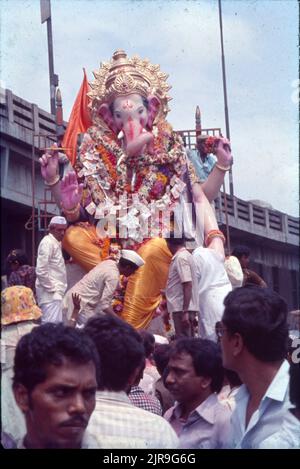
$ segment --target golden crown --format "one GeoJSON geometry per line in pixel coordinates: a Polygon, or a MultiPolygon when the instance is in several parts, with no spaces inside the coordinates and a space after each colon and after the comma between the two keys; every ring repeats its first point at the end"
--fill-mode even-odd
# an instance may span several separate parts
{"type": "Polygon", "coordinates": [[[168,101],[172,99],[167,93],[171,87],[166,82],[168,75],[160,71],[160,66],[152,64],[148,59],[143,60],[136,56],[128,58],[126,53],[122,50],[117,50],[113,55],[111,61],[101,63],[99,70],[93,72],[95,79],[93,82],[89,83],[90,87],[89,97],[93,118],[97,120],[99,107],[104,103],[110,104],[114,98],[124,95],[124,96],[135,93],[140,94],[145,97],[152,95],[156,96],[161,103],[159,116],[164,116],[169,112],[168,101]]]}

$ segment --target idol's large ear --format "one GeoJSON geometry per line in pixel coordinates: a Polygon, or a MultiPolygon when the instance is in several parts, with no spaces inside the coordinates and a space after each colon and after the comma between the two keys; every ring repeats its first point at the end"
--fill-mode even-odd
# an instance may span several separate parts
{"type": "Polygon", "coordinates": [[[155,96],[150,95],[147,99],[148,99],[148,117],[147,126],[149,129],[150,130],[152,129],[153,123],[159,111],[161,103],[160,103],[159,99],[155,96]]]}
{"type": "Polygon", "coordinates": [[[99,114],[103,119],[108,126],[113,132],[118,133],[117,128],[114,121],[113,116],[111,112],[110,106],[106,103],[105,103],[101,105],[99,109],[99,114]]]}

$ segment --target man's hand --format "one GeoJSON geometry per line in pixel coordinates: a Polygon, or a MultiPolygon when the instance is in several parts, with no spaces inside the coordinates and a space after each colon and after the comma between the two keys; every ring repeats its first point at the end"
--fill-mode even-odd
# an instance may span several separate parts
{"type": "Polygon", "coordinates": [[[186,328],[188,328],[190,326],[189,313],[188,311],[183,311],[182,314],[181,322],[183,327],[186,328]]]}
{"type": "Polygon", "coordinates": [[[162,311],[162,317],[163,323],[167,326],[171,325],[170,324],[170,314],[167,309],[166,309],[162,311]]]}
{"type": "Polygon", "coordinates": [[[62,179],[61,184],[61,203],[63,208],[67,210],[71,210],[75,208],[79,204],[81,200],[83,188],[83,184],[78,184],[77,177],[75,172],[70,172],[62,179]]]}
{"type": "MultiPolygon", "coordinates": [[[[43,178],[46,182],[52,182],[55,177],[58,173],[58,151],[52,150],[51,150],[44,154],[43,154],[41,158],[39,158],[39,161],[41,165],[41,173],[43,178]]],[[[57,145],[53,143],[53,148],[57,147],[57,145]]]]}
{"type": "Polygon", "coordinates": [[[80,309],[81,299],[79,295],[80,294],[74,293],[72,293],[72,298],[74,309],[75,310],[79,311],[80,309]]]}
{"type": "Polygon", "coordinates": [[[219,164],[225,167],[229,167],[232,164],[233,160],[231,153],[231,149],[230,142],[227,138],[220,138],[215,149],[215,154],[217,158],[219,164]]]}
{"type": "Polygon", "coordinates": [[[77,322],[79,314],[80,308],[81,299],[79,295],[79,294],[75,293],[72,293],[73,309],[72,315],[71,316],[68,322],[68,325],[71,327],[76,327],[77,322]]]}

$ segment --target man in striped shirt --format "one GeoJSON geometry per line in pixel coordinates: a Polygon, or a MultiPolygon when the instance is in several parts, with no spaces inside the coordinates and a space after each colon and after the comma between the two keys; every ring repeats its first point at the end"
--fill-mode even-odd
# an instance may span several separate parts
{"type": "Polygon", "coordinates": [[[107,315],[103,317],[93,317],[87,323],[84,329],[84,333],[94,340],[100,357],[101,367],[101,374],[98,378],[98,390],[96,394],[96,406],[91,418],[84,437],[85,448],[104,448],[108,449],[123,448],[131,449],[144,448],[178,448],[178,439],[170,424],[161,417],[131,404],[128,396],[131,386],[135,383],[145,359],[144,347],[140,335],[128,324],[113,316],[107,315]]]}

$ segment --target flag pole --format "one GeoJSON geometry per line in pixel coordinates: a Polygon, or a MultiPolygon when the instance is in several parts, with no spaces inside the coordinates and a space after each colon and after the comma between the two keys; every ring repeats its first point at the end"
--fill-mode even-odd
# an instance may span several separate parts
{"type": "Polygon", "coordinates": [[[56,111],[55,100],[56,88],[58,85],[58,75],[54,73],[53,45],[52,33],[51,10],[51,5],[50,0],[40,0],[41,18],[41,23],[47,22],[47,31],[48,53],[49,71],[50,93],[50,106],[51,114],[55,115],[56,111]]]}
{"type": "MultiPolygon", "coordinates": [[[[223,86],[224,102],[225,118],[226,132],[226,136],[230,141],[229,113],[228,112],[227,87],[226,82],[225,55],[224,52],[223,31],[222,16],[222,11],[221,0],[218,0],[219,14],[220,37],[221,45],[222,72],[223,86]]],[[[234,195],[233,186],[232,168],[230,168],[229,175],[230,195],[232,196],[234,195]]]]}
{"type": "MultiPolygon", "coordinates": [[[[225,121],[226,129],[226,136],[230,141],[229,113],[228,112],[227,87],[226,82],[225,55],[224,52],[223,31],[222,16],[222,11],[221,0],[218,0],[219,18],[220,34],[221,50],[222,72],[223,89],[224,101],[225,121]]],[[[226,231],[227,245],[228,255],[230,255],[231,249],[230,235],[229,226],[228,212],[227,197],[226,193],[225,180],[223,184],[224,207],[226,226],[226,231]]],[[[232,168],[230,168],[229,173],[229,187],[230,195],[232,198],[234,194],[233,189],[232,168]]],[[[222,212],[222,196],[221,199],[221,205],[220,209],[222,212]]]]}

